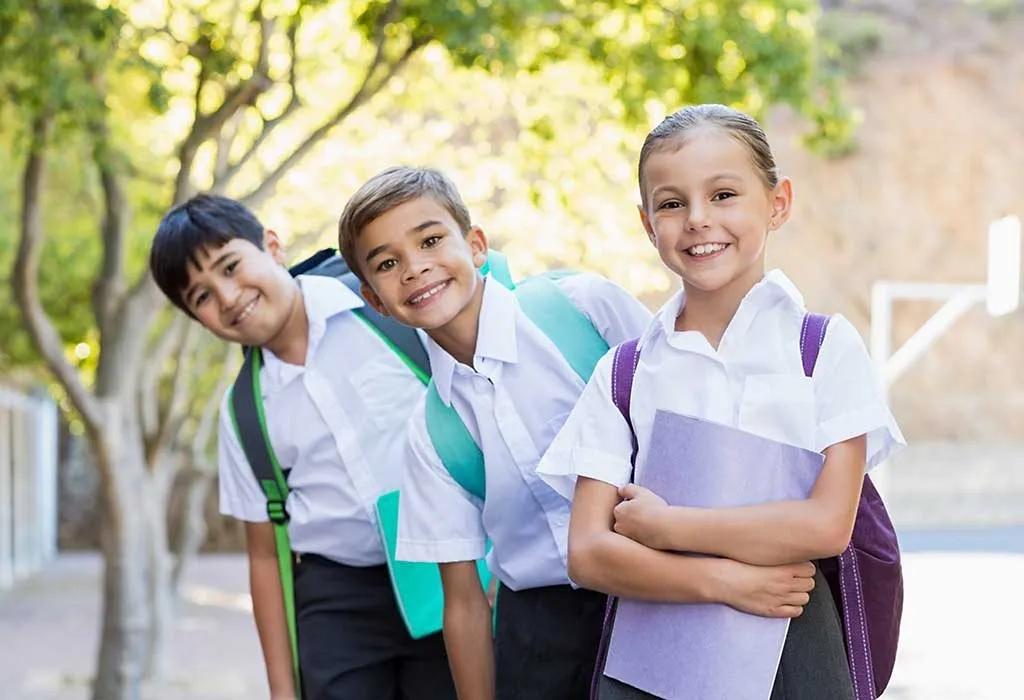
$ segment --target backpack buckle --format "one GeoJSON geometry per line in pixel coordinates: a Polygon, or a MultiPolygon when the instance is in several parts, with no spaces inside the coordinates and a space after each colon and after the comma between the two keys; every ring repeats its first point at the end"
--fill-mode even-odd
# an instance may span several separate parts
{"type": "Polygon", "coordinates": [[[283,501],[271,500],[267,502],[267,512],[269,519],[273,524],[278,525],[286,524],[290,518],[283,501]]]}

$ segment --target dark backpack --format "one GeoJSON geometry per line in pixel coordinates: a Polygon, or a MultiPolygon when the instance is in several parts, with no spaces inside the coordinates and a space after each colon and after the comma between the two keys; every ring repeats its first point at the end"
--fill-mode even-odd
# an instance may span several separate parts
{"type": "MultiPolygon", "coordinates": [[[[903,603],[903,580],[898,541],[892,524],[881,498],[869,477],[865,475],[860,501],[850,544],[840,556],[819,561],[820,567],[840,608],[855,700],[875,700],[885,689],[892,674],[897,650],[903,603]]],[[[639,342],[637,338],[615,348],[612,383],[613,401],[631,429],[630,409],[631,389],[640,354],[639,342]]],[[[805,376],[812,377],[830,317],[817,314],[806,314],[801,331],[800,346],[805,376]]],[[[595,682],[601,671],[607,649],[607,640],[614,618],[614,602],[610,598],[595,682]]],[[[633,434],[634,460],[636,456],[636,438],[633,434]]]]}

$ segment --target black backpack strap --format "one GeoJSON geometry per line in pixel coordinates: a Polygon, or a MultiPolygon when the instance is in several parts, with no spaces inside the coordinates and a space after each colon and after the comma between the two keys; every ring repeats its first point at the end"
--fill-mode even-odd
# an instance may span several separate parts
{"type": "Polygon", "coordinates": [[[293,667],[297,694],[301,694],[293,585],[294,581],[286,502],[289,491],[285,475],[278,462],[270,442],[265,421],[259,375],[262,356],[258,349],[247,348],[243,365],[232,387],[229,405],[235,430],[247,460],[267,500],[267,511],[274,530],[276,551],[278,558],[286,617],[291,646],[293,667]]]}

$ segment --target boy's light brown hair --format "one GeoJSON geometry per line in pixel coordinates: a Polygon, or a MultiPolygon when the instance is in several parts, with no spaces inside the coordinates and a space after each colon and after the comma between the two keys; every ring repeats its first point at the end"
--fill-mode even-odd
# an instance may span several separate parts
{"type": "Polygon", "coordinates": [[[442,173],[434,169],[405,166],[395,166],[378,173],[362,185],[348,201],[341,215],[338,226],[339,250],[349,267],[361,280],[365,281],[360,261],[355,258],[354,251],[355,242],[365,228],[376,219],[402,204],[421,197],[431,197],[451,214],[463,235],[467,234],[472,225],[468,210],[454,183],[442,173]]]}

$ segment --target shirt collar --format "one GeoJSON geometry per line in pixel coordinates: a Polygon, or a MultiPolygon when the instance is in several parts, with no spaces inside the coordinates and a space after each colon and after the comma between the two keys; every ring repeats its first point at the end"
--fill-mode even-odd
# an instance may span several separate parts
{"type": "MultiPolygon", "coordinates": [[[[307,344],[306,362],[308,363],[315,353],[325,334],[328,319],[341,313],[363,307],[365,302],[339,280],[332,277],[313,275],[302,275],[295,279],[298,284],[309,326],[307,344]]],[[[282,361],[269,350],[264,349],[262,354],[266,373],[267,390],[272,392],[281,388],[295,377],[303,373],[304,367],[289,364],[282,361]]]]}
{"type": "MultiPolygon", "coordinates": [[[[799,310],[804,310],[804,299],[795,285],[781,270],[773,269],[754,285],[741,302],[732,322],[751,317],[781,301],[799,310]]],[[[685,303],[685,291],[681,288],[667,300],[655,315],[650,325],[641,338],[640,344],[643,345],[659,336],[670,339],[675,332],[675,322],[685,303]]]]}
{"type": "MultiPolygon", "coordinates": [[[[513,292],[488,275],[485,279],[477,335],[474,362],[481,357],[507,363],[516,363],[518,359],[516,324],[519,308],[513,292]]],[[[433,380],[439,395],[445,405],[450,405],[452,380],[456,369],[457,360],[430,338],[427,345],[433,380]]]]}

